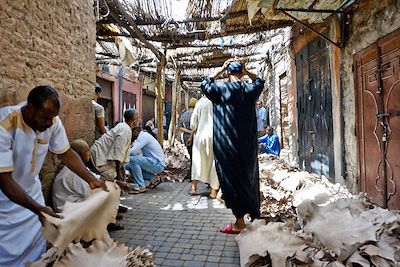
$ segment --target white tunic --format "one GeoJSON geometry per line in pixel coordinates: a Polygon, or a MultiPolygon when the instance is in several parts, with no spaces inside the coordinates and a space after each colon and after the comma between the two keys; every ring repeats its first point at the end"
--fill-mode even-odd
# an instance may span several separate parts
{"type": "Polygon", "coordinates": [[[195,133],[193,141],[192,154],[192,180],[198,180],[207,183],[214,189],[219,189],[219,183],[215,167],[213,149],[213,104],[208,98],[202,97],[196,104],[191,119],[191,128],[195,133]]]}
{"type": "MultiPolygon", "coordinates": [[[[23,120],[21,111],[21,107],[26,106],[26,101],[17,105],[0,108],[0,173],[12,172],[12,178],[37,202],[44,205],[44,200],[38,175],[41,169],[48,150],[60,155],[69,149],[69,143],[62,123],[58,117],[54,118],[54,124],[44,132],[34,132],[23,120]]],[[[0,266],[24,266],[25,261],[36,261],[45,250],[45,241],[42,235],[40,222],[38,216],[27,209],[10,201],[0,190],[0,266]]]]}
{"type": "Polygon", "coordinates": [[[129,162],[129,152],[131,143],[132,135],[132,131],[129,125],[125,122],[121,122],[111,129],[104,134],[97,140],[95,142],[90,149],[91,159],[95,167],[100,174],[108,178],[114,179],[117,175],[115,168],[115,162],[116,160],[121,162],[121,166],[123,166],[122,164],[129,162]]]}

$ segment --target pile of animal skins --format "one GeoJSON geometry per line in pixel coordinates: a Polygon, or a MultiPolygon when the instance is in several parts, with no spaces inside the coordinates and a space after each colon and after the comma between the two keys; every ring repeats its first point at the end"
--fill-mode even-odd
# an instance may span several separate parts
{"type": "Polygon", "coordinates": [[[166,165],[165,169],[162,173],[158,175],[163,181],[177,181],[182,182],[186,176],[189,170],[190,166],[190,161],[186,146],[183,144],[175,140],[173,146],[169,147],[168,141],[164,141],[164,152],[166,165]]]}
{"type": "Polygon", "coordinates": [[[367,201],[364,195],[355,196],[349,193],[346,188],[338,184],[332,184],[328,179],[296,169],[283,161],[264,154],[259,156],[260,168],[260,188],[262,196],[262,213],[265,219],[255,221],[244,230],[236,238],[240,252],[241,266],[271,266],[275,267],[290,266],[326,266],[349,267],[353,266],[370,267],[400,266],[400,212],[383,209],[367,201]]]}

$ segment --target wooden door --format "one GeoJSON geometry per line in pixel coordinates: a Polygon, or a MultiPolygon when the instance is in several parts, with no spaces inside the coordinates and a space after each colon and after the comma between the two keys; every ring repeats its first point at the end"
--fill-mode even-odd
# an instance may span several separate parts
{"type": "Polygon", "coordinates": [[[332,105],[331,80],[329,63],[328,48],[326,41],[318,37],[306,46],[296,56],[297,101],[298,115],[299,164],[301,168],[320,175],[324,175],[332,180],[335,178],[334,169],[333,134],[332,105]]]}
{"type": "Polygon", "coordinates": [[[400,29],[379,40],[374,44],[356,54],[354,58],[355,66],[355,81],[357,116],[357,131],[359,162],[359,183],[360,191],[366,192],[370,200],[384,207],[395,209],[400,209],[400,194],[398,190],[400,183],[399,179],[400,171],[400,82],[399,78],[400,54],[400,29]]]}

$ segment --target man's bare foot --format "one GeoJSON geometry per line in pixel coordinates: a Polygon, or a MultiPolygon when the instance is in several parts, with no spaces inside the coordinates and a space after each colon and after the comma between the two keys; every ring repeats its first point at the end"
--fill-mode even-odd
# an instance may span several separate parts
{"type": "Polygon", "coordinates": [[[218,192],[217,190],[213,189],[211,189],[211,191],[209,195],[210,198],[212,199],[216,199],[218,192]]]}

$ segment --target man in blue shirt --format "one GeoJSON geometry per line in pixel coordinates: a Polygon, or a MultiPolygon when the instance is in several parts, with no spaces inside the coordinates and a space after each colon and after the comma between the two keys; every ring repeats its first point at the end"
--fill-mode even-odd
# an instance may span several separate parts
{"type": "Polygon", "coordinates": [[[271,154],[277,156],[279,156],[280,152],[280,146],[279,139],[277,135],[273,133],[274,130],[272,126],[268,126],[267,129],[267,134],[264,136],[258,139],[258,140],[261,145],[263,149],[267,154],[271,154]]]}
{"type": "Polygon", "coordinates": [[[164,152],[162,148],[155,138],[150,134],[148,132],[142,131],[140,127],[134,127],[132,130],[132,136],[135,141],[133,146],[130,150],[130,159],[129,163],[125,165],[125,169],[132,173],[135,180],[139,187],[139,189],[136,193],[142,193],[146,192],[146,188],[144,180],[150,180],[151,182],[148,188],[153,188],[159,184],[158,180],[155,176],[162,172],[166,165],[164,156],[164,152]]]}

